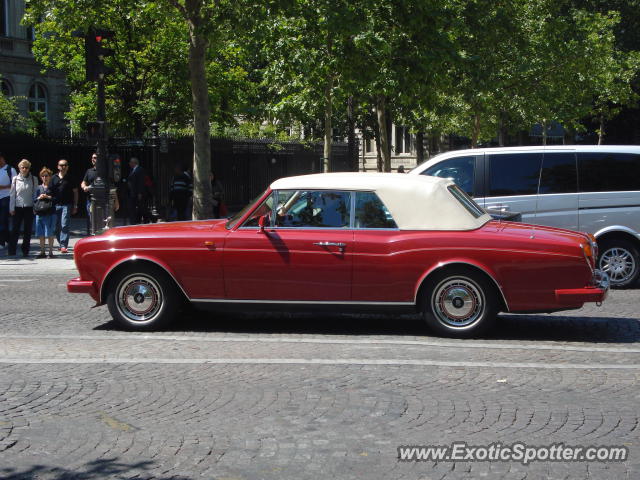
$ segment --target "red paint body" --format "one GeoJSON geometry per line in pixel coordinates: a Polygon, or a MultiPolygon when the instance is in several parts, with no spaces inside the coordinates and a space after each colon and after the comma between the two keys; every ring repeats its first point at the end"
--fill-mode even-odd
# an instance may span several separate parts
{"type": "Polygon", "coordinates": [[[80,277],[69,281],[67,290],[74,293],[89,293],[99,304],[104,302],[103,284],[110,271],[123,262],[149,261],[165,268],[190,300],[244,300],[274,302],[349,302],[366,304],[373,302],[408,304],[416,303],[419,288],[429,275],[450,264],[470,265],[485,272],[500,289],[508,312],[550,311],[581,307],[584,302],[604,301],[607,291],[593,286],[593,275],[580,245],[590,240],[578,232],[515,223],[491,221],[474,231],[420,231],[327,229],[225,228],[226,220],[192,221],[116,228],[98,236],[83,239],[76,244],[74,254],[80,277]],[[345,244],[344,248],[316,245],[323,241],[345,244]]]}

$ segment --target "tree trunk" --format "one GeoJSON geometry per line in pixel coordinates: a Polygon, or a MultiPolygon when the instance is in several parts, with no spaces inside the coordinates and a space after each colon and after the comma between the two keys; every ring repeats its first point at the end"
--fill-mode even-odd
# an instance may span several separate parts
{"type": "Polygon", "coordinates": [[[545,146],[547,145],[547,123],[546,119],[544,119],[542,125],[542,145],[545,146]]]}
{"type": "Polygon", "coordinates": [[[192,103],[194,123],[193,200],[193,219],[200,219],[213,218],[212,192],[210,180],[211,168],[210,139],[210,106],[208,94],[208,85],[206,77],[206,54],[208,47],[208,38],[203,28],[202,22],[206,20],[201,17],[202,0],[186,0],[183,7],[174,1],[174,5],[184,14],[189,28],[189,71],[192,95],[192,103]]]}
{"type": "Polygon", "coordinates": [[[376,109],[378,124],[378,129],[380,133],[380,148],[382,159],[382,171],[389,172],[391,171],[391,167],[390,148],[388,134],[386,108],[385,101],[385,97],[381,95],[377,96],[376,109]]]}
{"type": "Polygon", "coordinates": [[[377,169],[378,173],[383,171],[383,165],[381,149],[381,140],[380,129],[377,121],[374,126],[374,138],[376,147],[377,169]]]}
{"type": "Polygon", "coordinates": [[[471,143],[471,148],[477,148],[478,138],[479,140],[480,126],[480,118],[479,114],[475,113],[473,119],[473,127],[471,143]]]}
{"type": "Polygon", "coordinates": [[[356,142],[355,129],[354,106],[354,101],[353,96],[349,96],[347,103],[347,127],[348,131],[347,135],[348,145],[348,155],[350,166],[352,171],[359,171],[358,159],[358,155],[356,142]]]}
{"type": "Polygon", "coordinates": [[[324,98],[325,102],[324,125],[324,138],[323,161],[323,172],[330,172],[330,165],[332,141],[332,99],[333,77],[334,76],[330,75],[325,86],[324,98]]]}
{"type": "Polygon", "coordinates": [[[416,134],[416,161],[418,165],[424,162],[424,134],[423,130],[419,130],[416,134]]]}
{"type": "Polygon", "coordinates": [[[605,133],[604,126],[604,117],[601,113],[600,118],[600,123],[598,133],[598,145],[602,145],[603,140],[605,133]]]}

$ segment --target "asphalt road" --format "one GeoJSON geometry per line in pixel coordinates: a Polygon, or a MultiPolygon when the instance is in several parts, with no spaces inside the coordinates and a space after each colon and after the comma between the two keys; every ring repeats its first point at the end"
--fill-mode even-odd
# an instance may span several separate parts
{"type": "Polygon", "coordinates": [[[431,336],[418,316],[255,313],[188,313],[167,331],[141,334],[122,331],[111,321],[106,307],[93,308],[89,296],[66,294],[65,281],[75,274],[71,259],[62,257],[52,260],[0,260],[0,479],[65,478],[258,479],[379,479],[502,478],[527,479],[640,478],[640,388],[640,289],[613,291],[603,307],[589,306],[581,310],[550,315],[501,315],[497,330],[482,339],[459,341],[431,336]],[[445,461],[399,462],[399,445],[448,445],[456,440],[478,445],[523,443],[530,445],[626,446],[630,456],[625,462],[531,462],[445,461]]]}

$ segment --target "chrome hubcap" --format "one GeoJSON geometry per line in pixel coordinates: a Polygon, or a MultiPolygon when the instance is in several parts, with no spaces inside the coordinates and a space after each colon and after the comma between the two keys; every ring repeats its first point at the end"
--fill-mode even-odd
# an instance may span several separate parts
{"type": "Polygon", "coordinates": [[[484,310],[484,298],[482,292],[478,286],[470,280],[465,278],[458,278],[454,279],[447,279],[435,289],[432,299],[433,310],[435,314],[440,321],[448,326],[455,327],[465,327],[471,325],[481,317],[484,310]]]}
{"type": "Polygon", "coordinates": [[[636,262],[631,252],[622,248],[614,247],[603,252],[600,261],[600,269],[604,271],[609,277],[612,284],[617,284],[624,283],[632,277],[636,269],[636,262]]]}
{"type": "Polygon", "coordinates": [[[137,275],[123,279],[118,286],[116,291],[117,295],[117,306],[119,311],[127,318],[132,321],[146,323],[155,317],[161,308],[163,299],[161,290],[156,282],[151,278],[145,276],[137,275]]]}

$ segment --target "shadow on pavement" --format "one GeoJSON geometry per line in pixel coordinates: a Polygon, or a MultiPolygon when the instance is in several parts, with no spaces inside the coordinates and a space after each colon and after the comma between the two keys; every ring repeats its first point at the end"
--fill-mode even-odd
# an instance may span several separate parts
{"type": "MultiPolygon", "coordinates": [[[[272,312],[239,313],[231,312],[220,313],[190,310],[186,312],[163,332],[213,332],[255,334],[301,334],[363,336],[373,335],[434,337],[420,315],[310,313],[272,312]]],[[[539,315],[523,315],[503,314],[498,317],[495,328],[482,338],[487,340],[542,341],[609,343],[629,343],[640,342],[640,320],[636,318],[604,317],[583,317],[539,315]]],[[[96,328],[100,330],[120,330],[119,324],[111,321],[96,328]]]]}
{"type": "Polygon", "coordinates": [[[116,459],[99,459],[88,463],[79,470],[69,470],[65,468],[55,467],[48,467],[44,465],[36,465],[24,470],[20,470],[12,468],[4,468],[0,467],[0,477],[4,480],[33,480],[45,478],[51,480],[84,480],[110,478],[121,478],[181,480],[189,480],[189,477],[171,475],[166,477],[161,477],[151,474],[144,473],[155,466],[154,462],[148,461],[142,461],[134,463],[125,463],[121,462],[116,459]]]}

